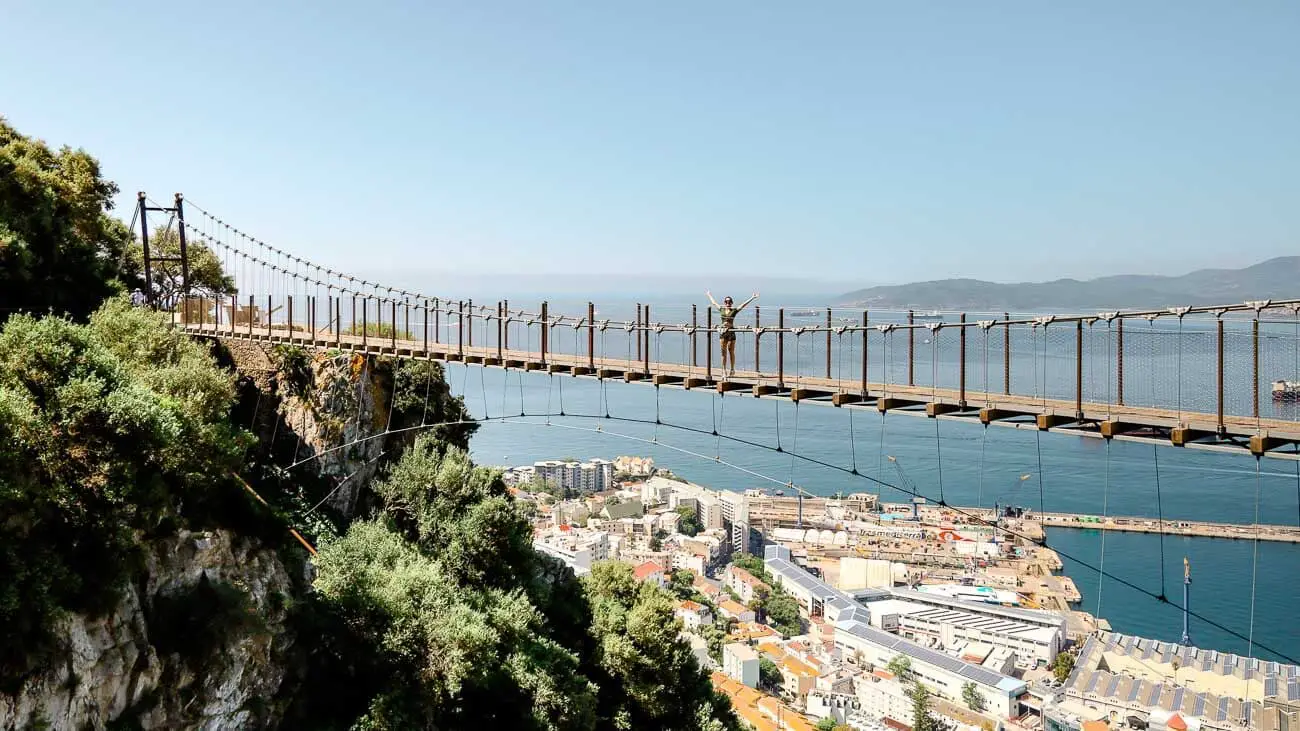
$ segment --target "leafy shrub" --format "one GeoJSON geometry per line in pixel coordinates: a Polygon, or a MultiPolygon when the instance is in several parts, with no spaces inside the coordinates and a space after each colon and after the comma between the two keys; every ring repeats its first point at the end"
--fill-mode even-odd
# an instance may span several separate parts
{"type": "Polygon", "coordinates": [[[227,473],[238,465],[245,438],[225,420],[233,395],[232,376],[216,368],[201,345],[167,328],[162,317],[114,298],[93,314],[86,326],[57,317],[14,316],[0,330],[0,516],[0,577],[0,679],[12,680],[27,668],[33,653],[48,645],[50,624],[59,611],[102,611],[116,600],[116,589],[137,565],[139,536],[173,529],[183,504],[187,512],[199,510],[208,496],[226,488],[227,473]]]}

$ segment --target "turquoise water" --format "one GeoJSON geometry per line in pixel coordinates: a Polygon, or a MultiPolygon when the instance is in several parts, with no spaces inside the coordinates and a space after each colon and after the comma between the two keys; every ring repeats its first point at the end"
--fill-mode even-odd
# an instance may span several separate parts
{"type": "MultiPolygon", "coordinates": [[[[1157,512],[1156,462],[1160,478],[1160,506],[1165,517],[1252,523],[1257,503],[1261,522],[1300,523],[1300,462],[1262,460],[1258,477],[1254,458],[1147,445],[1093,439],[892,414],[882,417],[873,409],[842,409],[778,400],[597,381],[566,376],[450,366],[447,378],[477,417],[565,412],[569,416],[486,423],[472,441],[475,460],[490,464],[518,464],[563,456],[649,455],[678,474],[711,487],[738,490],[793,482],[818,495],[850,490],[879,492],[884,500],[903,500],[903,493],[871,481],[899,485],[899,476],[885,455],[896,455],[920,493],[961,505],[1016,504],[1053,511],[1156,516],[1157,512]],[[712,436],[714,429],[725,436],[787,450],[782,453],[712,436]],[[820,466],[791,457],[790,451],[839,467],[820,466]]],[[[1188,555],[1193,565],[1192,609],[1257,643],[1254,654],[1275,659],[1300,658],[1300,625],[1295,608],[1300,602],[1300,546],[1260,542],[1244,541],[1163,537],[1165,572],[1163,586],[1160,569],[1161,539],[1156,535],[1110,533],[1105,536],[1105,572],[1181,604],[1182,556],[1188,555]],[[1255,585],[1252,629],[1251,587],[1253,567],[1255,585]]],[[[1118,630],[1176,642],[1181,633],[1181,611],[1108,577],[1101,585],[1101,614],[1118,630]]],[[[1097,612],[1102,537],[1098,532],[1053,530],[1048,543],[1061,552],[1083,596],[1082,610],[1097,612]]],[[[1245,654],[1248,641],[1193,618],[1192,639],[1201,646],[1245,654]]]]}

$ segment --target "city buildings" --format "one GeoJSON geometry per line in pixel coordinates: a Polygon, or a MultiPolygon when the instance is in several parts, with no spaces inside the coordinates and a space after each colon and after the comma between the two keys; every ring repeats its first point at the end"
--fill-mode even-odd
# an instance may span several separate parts
{"type": "Polygon", "coordinates": [[[759,656],[752,648],[745,644],[733,642],[723,646],[723,670],[726,675],[738,681],[749,688],[756,688],[759,682],[759,656]]]}
{"type": "Polygon", "coordinates": [[[729,565],[724,572],[724,583],[738,595],[741,602],[747,605],[754,603],[756,594],[760,591],[770,593],[771,587],[740,566],[729,565]]]}
{"type": "Polygon", "coordinates": [[[614,471],[618,474],[633,477],[649,477],[655,472],[654,460],[648,457],[630,456],[618,456],[613,462],[614,471]]]}
{"type": "Polygon", "coordinates": [[[653,583],[661,588],[666,587],[666,572],[663,566],[650,560],[639,565],[634,568],[634,577],[639,581],[653,583]]]}
{"type": "Polygon", "coordinates": [[[1105,631],[1090,636],[1080,651],[1074,670],[1063,686],[1064,701],[1044,708],[1049,730],[1080,728],[1079,721],[1094,712],[1104,720],[1123,721],[1133,717],[1155,728],[1162,727],[1177,731],[1179,726],[1217,731],[1241,731],[1256,729],[1293,731],[1300,727],[1300,667],[1262,660],[1105,631]]]}
{"type": "Polygon", "coordinates": [[[706,606],[691,600],[682,600],[677,603],[674,615],[682,620],[684,626],[687,630],[694,631],[712,622],[712,614],[706,606]]]}
{"type": "Polygon", "coordinates": [[[538,461],[533,464],[534,478],[544,481],[562,489],[586,493],[597,492],[614,487],[614,463],[608,460],[594,458],[585,462],[554,460],[538,461]]]}
{"type": "Polygon", "coordinates": [[[740,622],[752,622],[755,618],[755,612],[738,603],[733,600],[727,599],[717,604],[719,612],[724,616],[730,619],[734,619],[740,622]]]}
{"type": "Polygon", "coordinates": [[[1002,648],[1015,654],[1015,664],[1025,670],[1039,665],[1046,667],[1061,650],[1064,639],[1064,618],[1058,626],[1047,627],[1021,621],[1013,617],[996,616],[997,612],[981,612],[970,606],[934,606],[892,598],[865,603],[872,626],[933,647],[950,650],[972,643],[984,644],[994,648],[1002,648]]]}
{"type": "Polygon", "coordinates": [[[1003,718],[1020,716],[1019,698],[1026,690],[1026,684],[1022,681],[961,660],[873,627],[861,621],[849,620],[835,624],[835,643],[849,656],[876,669],[886,668],[891,660],[901,655],[907,658],[913,675],[936,695],[954,703],[963,703],[963,687],[968,683],[972,684],[990,712],[1003,718]]]}

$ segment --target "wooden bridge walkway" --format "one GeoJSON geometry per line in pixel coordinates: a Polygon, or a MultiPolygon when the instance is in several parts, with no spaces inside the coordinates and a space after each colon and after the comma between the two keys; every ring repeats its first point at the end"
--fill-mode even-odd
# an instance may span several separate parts
{"type": "Polygon", "coordinates": [[[1295,452],[1278,448],[1300,444],[1300,421],[1200,412],[1084,400],[1081,386],[1073,400],[971,389],[885,383],[866,380],[789,374],[780,371],[738,370],[726,376],[710,362],[704,368],[690,363],[660,362],[651,358],[648,337],[640,359],[614,358],[593,352],[575,353],[507,348],[508,336],[491,345],[430,342],[427,336],[416,340],[393,335],[367,336],[289,326],[285,323],[267,325],[192,323],[178,325],[194,335],[342,350],[372,354],[470,364],[689,389],[707,389],[847,407],[872,407],[884,411],[950,419],[960,419],[1087,436],[1152,442],[1196,448],[1248,452],[1255,455],[1294,458],[1295,452]]]}

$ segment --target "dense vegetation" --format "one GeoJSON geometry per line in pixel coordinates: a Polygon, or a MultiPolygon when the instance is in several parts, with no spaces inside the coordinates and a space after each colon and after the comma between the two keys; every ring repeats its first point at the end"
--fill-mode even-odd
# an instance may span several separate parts
{"type": "Polygon", "coordinates": [[[668,593],[633,580],[630,567],[614,563],[600,564],[581,581],[531,548],[531,528],[507,493],[497,471],[474,466],[462,448],[422,437],[374,488],[383,507],[373,518],[353,523],[345,535],[322,546],[317,584],[326,612],[351,634],[349,646],[372,648],[362,663],[318,655],[310,694],[294,708],[294,724],[320,728],[347,727],[338,721],[361,714],[360,728],[721,729],[736,727],[726,699],[716,695],[679,633],[668,593]],[[317,713],[327,703],[328,714],[317,713]]]}
{"type": "Polygon", "coordinates": [[[52,310],[82,317],[95,310],[103,300],[121,288],[119,277],[124,253],[131,239],[125,224],[108,214],[118,187],[100,175],[98,162],[82,150],[52,150],[41,141],[24,137],[0,117],[0,317],[17,310],[40,312],[52,310]]]}
{"type": "Polygon", "coordinates": [[[0,329],[0,513],[6,517],[0,527],[0,617],[0,678],[24,671],[32,654],[48,645],[51,620],[61,611],[99,611],[115,600],[117,588],[134,567],[142,540],[171,531],[179,518],[204,523],[227,511],[228,473],[239,464],[246,441],[226,420],[234,395],[232,375],[219,369],[200,345],[163,327],[162,317],[113,298],[81,325],[59,317],[12,316],[0,329]]]}

